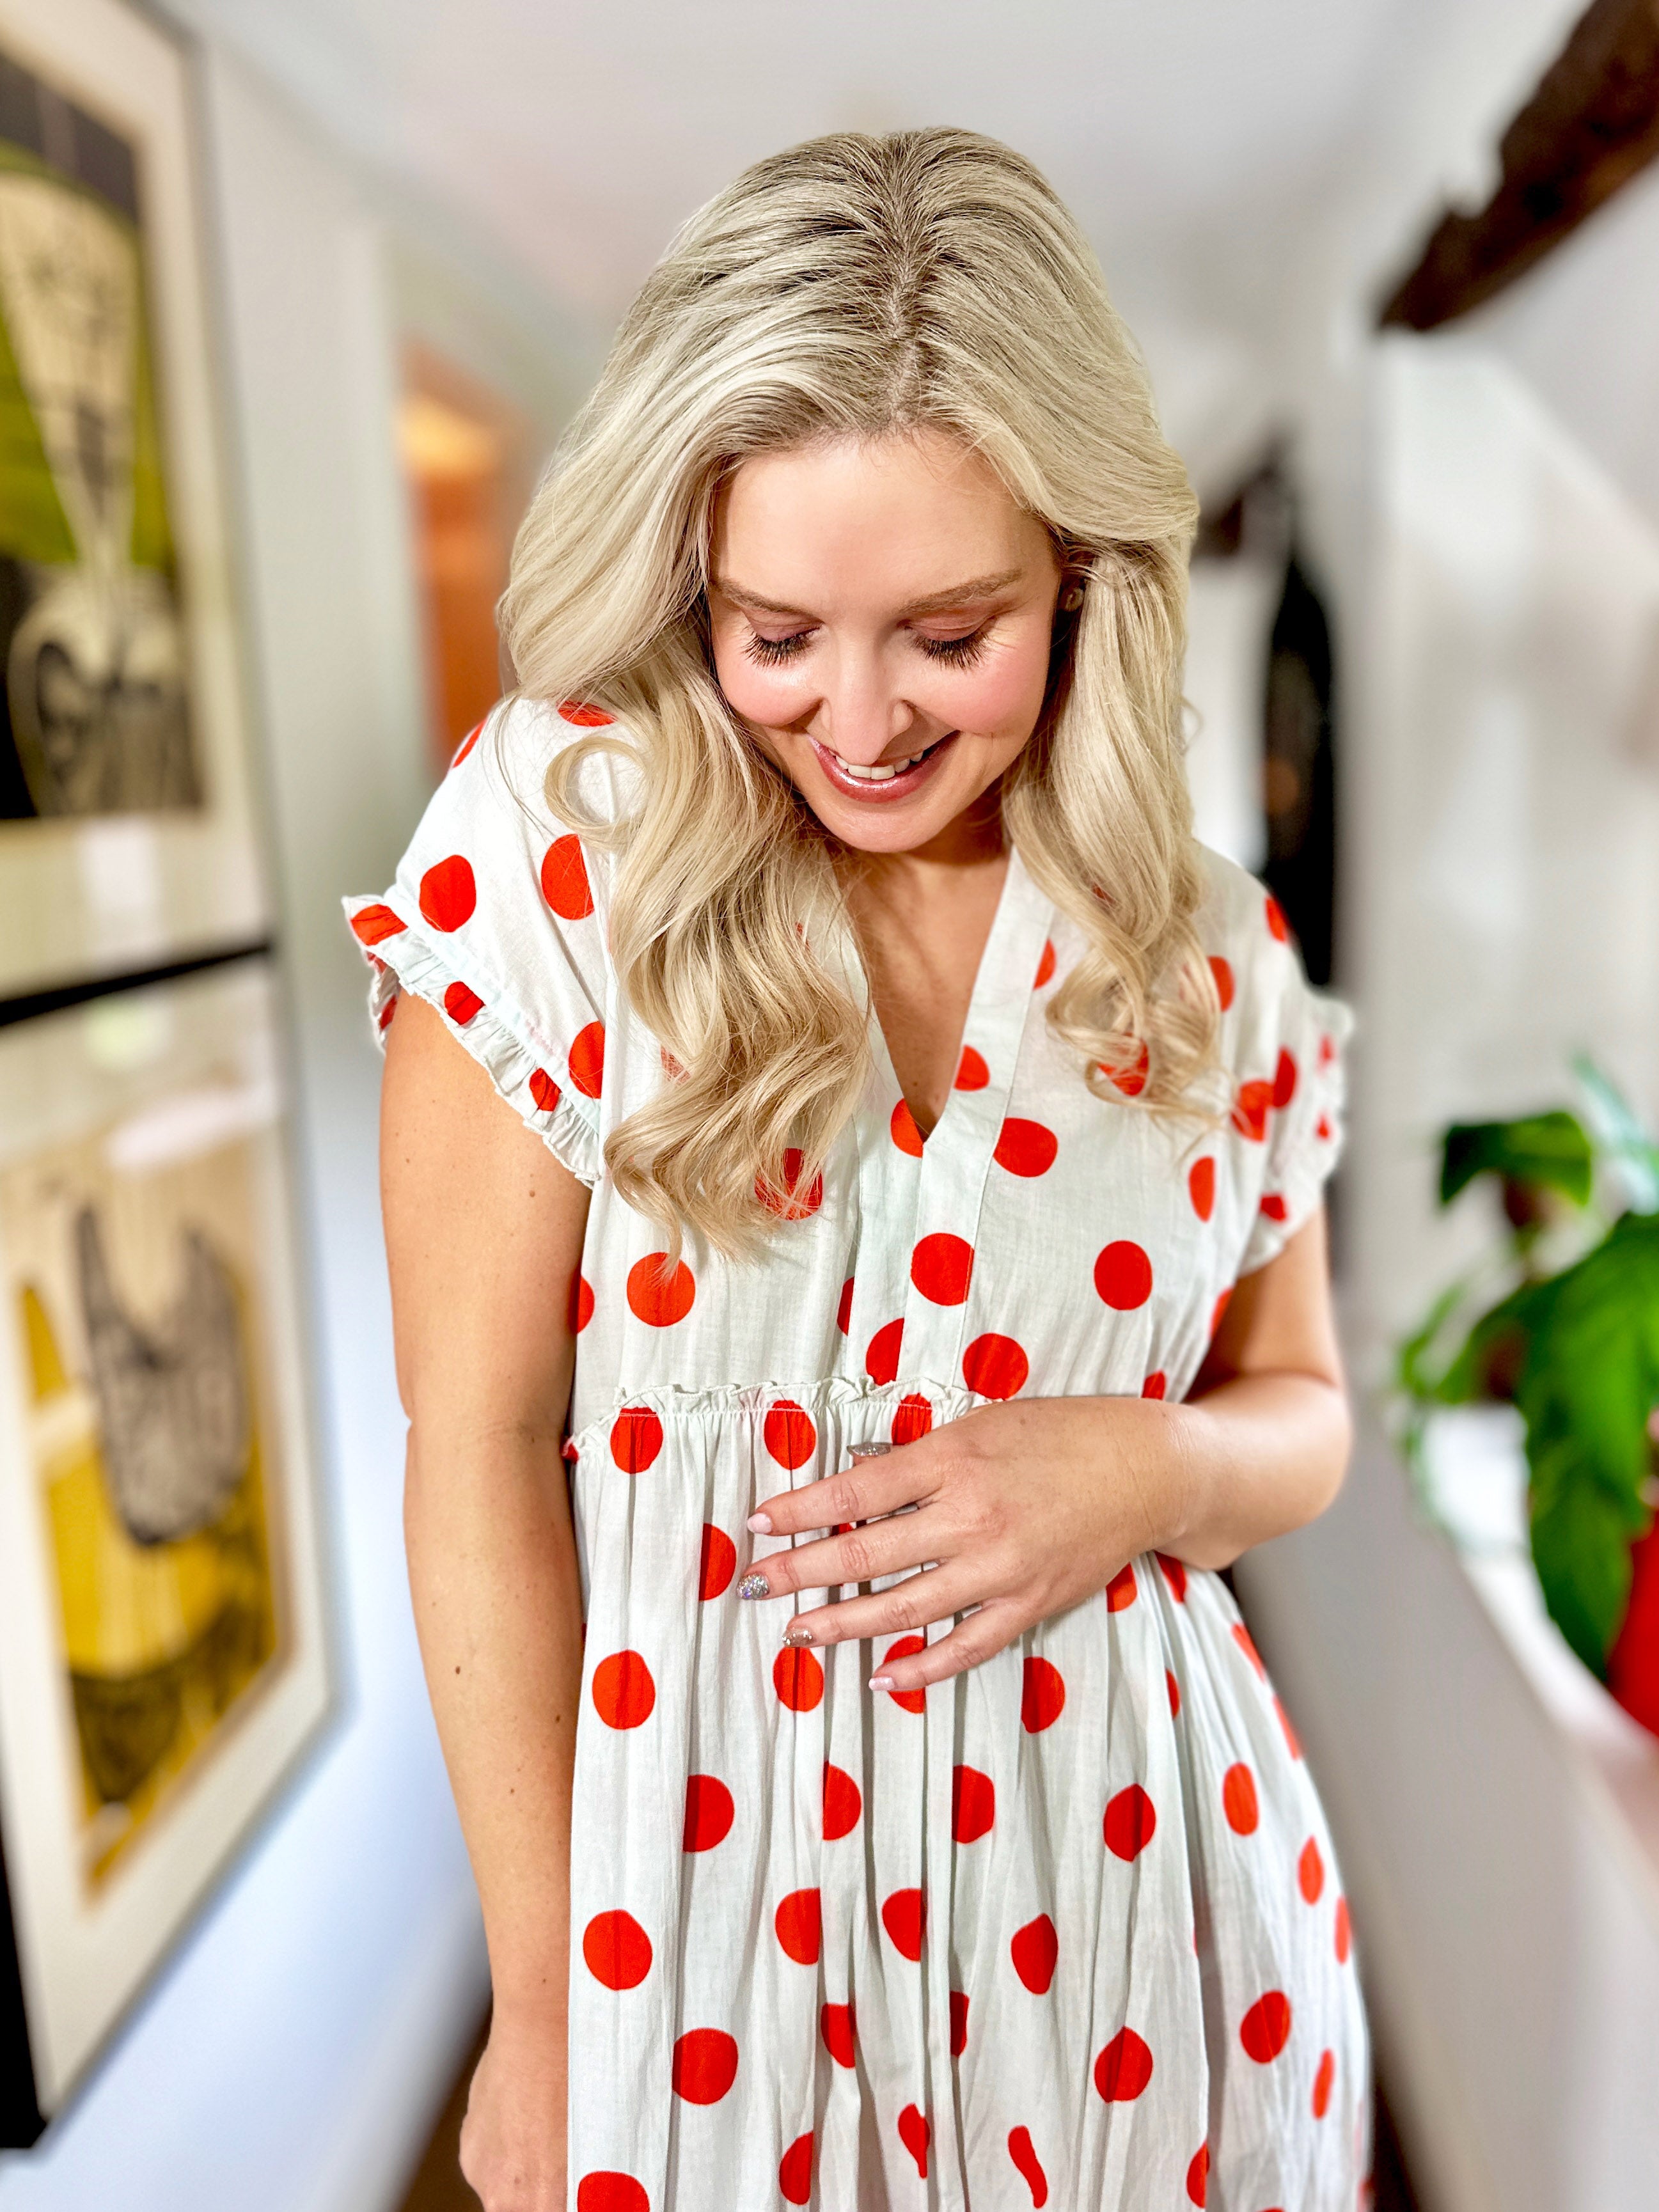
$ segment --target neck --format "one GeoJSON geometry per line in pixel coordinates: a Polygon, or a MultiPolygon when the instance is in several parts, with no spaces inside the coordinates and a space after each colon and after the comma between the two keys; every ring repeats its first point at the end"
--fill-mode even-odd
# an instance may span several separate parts
{"type": "Polygon", "coordinates": [[[896,890],[988,866],[1002,859],[1006,852],[999,784],[981,794],[933,837],[919,846],[901,852],[870,854],[843,848],[838,858],[839,872],[868,889],[896,890]]]}

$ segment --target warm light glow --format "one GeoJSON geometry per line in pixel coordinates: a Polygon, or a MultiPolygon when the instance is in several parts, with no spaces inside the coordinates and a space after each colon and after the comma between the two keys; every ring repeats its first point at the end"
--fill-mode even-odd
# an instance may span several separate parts
{"type": "Polygon", "coordinates": [[[417,392],[405,395],[398,409],[398,438],[403,463],[410,474],[421,479],[471,477],[489,475],[502,465],[501,442],[495,432],[480,421],[425,393],[417,392]]]}

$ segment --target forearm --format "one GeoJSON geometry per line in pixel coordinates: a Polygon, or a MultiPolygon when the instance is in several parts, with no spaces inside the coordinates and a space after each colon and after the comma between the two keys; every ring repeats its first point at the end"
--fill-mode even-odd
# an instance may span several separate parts
{"type": "Polygon", "coordinates": [[[1312,1374],[1267,1372],[1231,1377],[1188,1403],[1163,1408],[1170,1426],[1170,1445],[1180,1474],[1167,1492],[1176,1517],[1166,1539],[1158,1546],[1195,1567],[1225,1567],[1254,1546],[1303,1526],[1325,1510],[1340,1487],[1351,1446],[1351,1425],[1346,1394],[1339,1382],[1312,1374]]]}
{"type": "Polygon", "coordinates": [[[507,1434],[447,1437],[416,1426],[410,1431],[405,1493],[405,1528],[415,1614],[434,1717],[484,1911],[497,2017],[522,2018],[563,2033],[568,1974],[571,1779],[582,1663],[579,1573],[556,1438],[507,1434]]]}

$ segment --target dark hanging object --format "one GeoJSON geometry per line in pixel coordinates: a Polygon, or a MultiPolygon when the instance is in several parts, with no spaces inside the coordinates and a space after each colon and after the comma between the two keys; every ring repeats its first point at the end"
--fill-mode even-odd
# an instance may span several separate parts
{"type": "Polygon", "coordinates": [[[1327,985],[1332,978],[1336,851],[1334,770],[1331,711],[1332,661],[1330,632],[1322,605],[1292,549],[1271,638],[1266,699],[1263,773],[1268,844],[1264,878],[1284,909],[1300,945],[1309,979],[1316,985],[1327,985]]]}

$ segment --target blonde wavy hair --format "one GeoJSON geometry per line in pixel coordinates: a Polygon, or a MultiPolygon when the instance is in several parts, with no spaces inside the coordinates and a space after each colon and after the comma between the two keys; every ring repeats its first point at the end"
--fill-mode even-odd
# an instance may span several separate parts
{"type": "Polygon", "coordinates": [[[869,1009],[853,996],[833,846],[802,798],[726,705],[714,672],[706,617],[712,522],[720,487],[748,456],[830,437],[874,438],[929,425],[984,455],[1015,500],[1048,528],[1067,580],[1085,584],[1080,610],[1058,617],[1049,691],[1036,731],[1003,780],[1004,824],[1030,875],[1080,932],[1085,949],[1051,996],[1047,1015],[1092,1090],[1128,1109],[1185,1110],[1211,1057],[1218,1006],[1192,922],[1203,885],[1181,754],[1187,560],[1197,507],[1182,465],[1159,431],[1145,369],[1075,221],[1034,166],[992,139],[952,129],[816,138],[750,167],[686,223],[629,309],[595,390],[559,446],[520,531],[501,617],[522,694],[594,701],[617,718],[642,770],[636,809],[621,823],[596,819],[578,795],[585,758],[621,741],[603,729],[560,750],[546,775],[546,799],[561,819],[619,852],[610,918],[610,949],[628,1000],[678,1064],[678,1075],[611,1133],[605,1157],[619,1193],[678,1240],[688,1227],[727,1254],[754,1252],[818,1170],[858,1104],[869,1066],[869,1009]]]}

